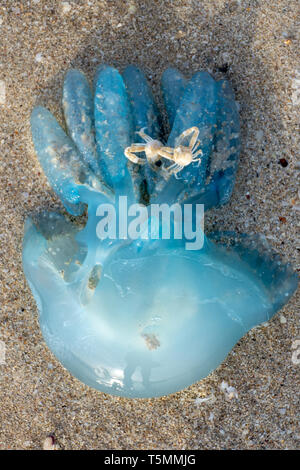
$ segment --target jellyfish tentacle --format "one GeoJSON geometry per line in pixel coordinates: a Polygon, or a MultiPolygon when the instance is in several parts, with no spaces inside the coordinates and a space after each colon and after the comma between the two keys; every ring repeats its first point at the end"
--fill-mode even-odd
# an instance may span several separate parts
{"type": "Polygon", "coordinates": [[[240,148],[240,132],[239,115],[237,106],[232,88],[229,82],[225,80],[222,80],[217,83],[218,87],[218,113],[216,138],[214,143],[214,147],[209,165],[209,184],[216,187],[218,192],[218,205],[222,205],[229,201],[233,190],[238,165],[240,148]]]}
{"type": "Polygon", "coordinates": [[[94,122],[93,97],[87,80],[84,74],[78,70],[72,69],[67,72],[64,82],[63,89],[63,98],[62,102],[63,106],[64,114],[70,137],[71,137],[78,148],[87,164],[89,164],[95,173],[99,170],[97,159],[95,139],[94,122]]]}
{"type": "MultiPolygon", "coordinates": [[[[143,143],[151,136],[151,140],[161,140],[161,133],[160,129],[161,119],[151,91],[144,73],[135,66],[131,65],[126,67],[123,73],[123,77],[126,87],[130,103],[133,120],[133,125],[135,133],[134,142],[143,143]],[[148,131],[146,135],[144,131],[148,131]]],[[[159,167],[156,172],[151,165],[147,165],[138,168],[130,163],[127,164],[132,177],[137,201],[145,203],[160,178],[159,175],[159,167]]]]}
{"type": "Polygon", "coordinates": [[[109,197],[112,197],[113,192],[112,188],[108,187],[105,183],[103,175],[107,170],[102,167],[106,164],[101,161],[102,171],[99,165],[96,148],[94,118],[94,107],[93,98],[89,84],[84,74],[80,71],[72,68],[66,75],[63,88],[63,104],[64,114],[69,134],[73,141],[76,145],[84,161],[91,169],[97,177],[104,193],[109,197]]]}
{"type": "Polygon", "coordinates": [[[161,85],[165,107],[167,112],[170,128],[172,128],[178,107],[183,93],[186,86],[187,81],[181,73],[176,69],[172,68],[168,68],[162,75],[161,85]]]}
{"type": "Polygon", "coordinates": [[[216,130],[217,110],[217,87],[215,81],[208,72],[197,72],[187,83],[181,96],[179,105],[176,112],[172,129],[167,142],[168,147],[175,147],[179,144],[181,135],[188,129],[196,127],[200,130],[198,138],[201,143],[202,156],[199,166],[193,164],[186,167],[182,170],[180,180],[171,177],[161,189],[158,199],[164,201],[177,199],[179,202],[183,202],[187,195],[198,194],[204,185],[206,176],[207,166],[212,148],[213,138],[216,130]]]}
{"type": "Polygon", "coordinates": [[[82,213],[84,209],[84,205],[82,199],[80,187],[85,185],[91,189],[100,190],[100,185],[95,175],[85,163],[73,142],[65,133],[52,114],[45,107],[37,106],[33,111],[31,117],[31,127],[34,146],[41,165],[53,189],[61,200],[67,211],[74,215],[78,215],[82,213]]]}
{"type": "Polygon", "coordinates": [[[132,182],[127,167],[127,162],[124,153],[125,148],[130,146],[132,141],[133,127],[129,101],[123,78],[115,68],[108,66],[102,66],[97,73],[97,78],[95,88],[95,99],[94,97],[95,115],[96,141],[98,154],[100,159],[100,168],[102,159],[107,167],[107,171],[104,177],[107,184],[113,187],[116,193],[120,194],[125,191],[132,196],[132,182]]]}
{"type": "Polygon", "coordinates": [[[204,204],[206,210],[216,206],[222,205],[228,202],[232,193],[235,181],[239,158],[240,148],[240,134],[239,113],[232,88],[228,81],[224,80],[220,80],[217,84],[218,94],[218,102],[216,130],[213,143],[213,148],[209,159],[205,185],[198,194],[191,193],[187,202],[204,204]]]}
{"type": "MultiPolygon", "coordinates": [[[[204,184],[207,164],[212,147],[213,136],[215,132],[217,104],[217,87],[215,81],[208,72],[197,72],[187,84],[181,99],[179,108],[177,110],[172,130],[168,140],[168,145],[172,146],[176,146],[176,142],[180,137],[183,132],[190,128],[196,127],[200,130],[197,137],[201,142],[201,149],[203,153],[200,168],[196,170],[196,179],[195,183],[198,188],[204,184]]],[[[191,177],[194,176],[195,171],[191,165],[185,169],[182,175],[186,184],[189,184],[191,177]]]]}

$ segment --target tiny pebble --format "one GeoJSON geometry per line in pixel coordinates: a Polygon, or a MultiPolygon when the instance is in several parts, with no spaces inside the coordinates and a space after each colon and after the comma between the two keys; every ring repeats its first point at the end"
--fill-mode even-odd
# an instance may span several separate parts
{"type": "Polygon", "coordinates": [[[6,100],[6,85],[4,81],[5,80],[0,80],[0,104],[5,104],[6,100]]]}
{"type": "Polygon", "coordinates": [[[224,393],[226,397],[226,399],[228,399],[230,400],[234,398],[238,399],[238,393],[236,389],[228,384],[227,382],[223,381],[221,382],[220,388],[224,393]]]}
{"type": "Polygon", "coordinates": [[[6,363],[5,359],[6,349],[5,343],[1,340],[0,341],[0,365],[5,365],[6,363]]]}
{"type": "Polygon", "coordinates": [[[263,139],[264,134],[263,130],[258,130],[256,133],[256,138],[259,142],[260,141],[263,139]]]}
{"type": "Polygon", "coordinates": [[[62,13],[65,14],[69,13],[70,12],[72,8],[70,4],[67,2],[63,2],[61,3],[62,9],[62,13]]]}
{"type": "Polygon", "coordinates": [[[57,448],[56,443],[55,445],[55,440],[53,436],[49,436],[44,440],[43,445],[43,450],[56,450],[57,448]]]}
{"type": "Polygon", "coordinates": [[[128,9],[128,13],[131,14],[137,13],[136,12],[136,6],[133,4],[131,4],[128,9]]]}
{"type": "Polygon", "coordinates": [[[300,363],[300,340],[298,339],[296,340],[294,340],[291,347],[294,351],[293,351],[291,360],[294,365],[299,365],[300,363]]]}
{"type": "Polygon", "coordinates": [[[39,63],[43,61],[43,57],[42,53],[38,53],[37,55],[36,53],[35,60],[35,61],[39,63]]]}
{"type": "Polygon", "coordinates": [[[198,405],[199,405],[206,402],[211,402],[215,401],[215,397],[213,394],[207,397],[202,397],[204,398],[197,397],[195,400],[195,404],[198,405]]]}
{"type": "Polygon", "coordinates": [[[288,166],[288,162],[285,158],[281,158],[279,161],[279,162],[283,168],[287,167],[288,166]]]}

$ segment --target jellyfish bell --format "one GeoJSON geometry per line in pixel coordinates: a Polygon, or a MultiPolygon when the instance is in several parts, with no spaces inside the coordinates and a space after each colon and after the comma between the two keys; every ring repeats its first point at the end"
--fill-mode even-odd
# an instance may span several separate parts
{"type": "Polygon", "coordinates": [[[251,328],[270,319],[289,299],[297,287],[297,275],[269,246],[263,237],[224,233],[204,234],[202,225],[199,231],[199,247],[187,249],[187,244],[192,242],[186,227],[199,227],[196,210],[190,212],[189,220],[182,220],[182,237],[164,237],[160,235],[171,221],[151,214],[152,206],[204,206],[205,210],[225,204],[229,199],[233,189],[239,156],[239,117],[231,86],[226,80],[216,81],[206,72],[197,72],[188,82],[177,70],[167,69],[162,78],[163,95],[171,129],[168,139],[163,138],[157,108],[144,75],[138,68],[130,66],[121,74],[110,66],[101,66],[96,74],[93,93],[85,77],[79,70],[68,71],[63,88],[63,107],[68,130],[66,134],[49,111],[42,107],[33,109],[31,123],[34,146],[41,165],[49,181],[71,218],[55,213],[45,212],[26,220],[23,250],[24,271],[40,312],[40,326],[46,342],[59,361],[75,376],[86,384],[103,392],[126,397],[150,397],[166,395],[182,389],[206,376],[220,364],[238,340],[251,328]],[[151,139],[161,142],[165,152],[161,151],[161,165],[154,165],[143,155],[144,165],[126,158],[125,150],[134,145],[144,145],[140,129],[146,129],[151,139]],[[166,160],[172,157],[179,144],[189,149],[191,136],[199,140],[200,157],[172,173],[166,160]],[[147,224],[153,221],[152,236],[145,237],[142,220],[134,238],[127,235],[130,227],[129,207],[146,207],[147,224]],[[99,227],[99,207],[113,207],[111,219],[116,215],[110,236],[104,236],[99,227]],[[86,212],[88,217],[84,224],[79,216],[86,212]],[[127,209],[120,203],[125,196],[128,204],[127,209]],[[197,128],[195,133],[184,131],[197,128]]]}

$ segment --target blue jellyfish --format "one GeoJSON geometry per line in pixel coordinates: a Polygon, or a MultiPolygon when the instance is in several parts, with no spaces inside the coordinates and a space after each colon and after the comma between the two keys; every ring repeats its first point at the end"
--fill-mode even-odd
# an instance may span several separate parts
{"type": "Polygon", "coordinates": [[[206,235],[194,209],[201,206],[206,210],[225,204],[231,196],[236,176],[240,147],[239,114],[232,89],[227,80],[216,81],[208,72],[200,71],[188,80],[176,69],[167,69],[162,78],[162,94],[171,131],[167,137],[162,130],[162,121],[144,74],[136,66],[128,66],[121,75],[115,68],[104,65],[97,70],[92,91],[84,74],[77,70],[69,70],[64,81],[62,100],[67,133],[48,110],[38,105],[32,112],[31,125],[34,147],[42,168],[68,214],[45,212],[26,219],[23,252],[24,271],[40,312],[40,325],[45,341],[60,362],[82,382],[103,392],[124,397],[156,397],[176,392],[205,377],[219,365],[240,338],[253,327],[270,319],[289,299],[297,287],[297,276],[268,245],[262,236],[222,232],[206,235]],[[133,220],[127,217],[124,202],[137,214],[140,208],[139,227],[134,236],[127,236],[133,220]],[[201,235],[200,246],[194,247],[186,226],[201,235]],[[160,210],[153,215],[152,208],[170,208],[169,227],[160,210]],[[164,229],[170,229],[170,237],[160,236],[164,229]],[[179,217],[188,208],[189,217],[179,217]]]}

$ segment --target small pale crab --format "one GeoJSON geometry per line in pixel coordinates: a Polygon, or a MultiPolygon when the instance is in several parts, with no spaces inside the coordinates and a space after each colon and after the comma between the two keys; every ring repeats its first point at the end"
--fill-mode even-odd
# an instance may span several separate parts
{"type": "Polygon", "coordinates": [[[124,152],[125,156],[132,162],[137,164],[144,165],[148,161],[153,170],[156,170],[155,165],[160,159],[158,152],[162,147],[163,149],[163,144],[158,140],[156,140],[145,134],[144,129],[143,127],[140,131],[136,132],[146,143],[134,143],[129,147],[126,148],[124,152]],[[146,159],[137,156],[135,153],[139,153],[144,151],[146,155],[146,159]]]}
{"type": "Polygon", "coordinates": [[[178,145],[174,148],[165,146],[159,141],[153,139],[144,132],[144,128],[137,132],[145,141],[145,144],[135,143],[125,149],[125,156],[134,163],[144,165],[148,161],[151,167],[156,170],[155,166],[162,157],[173,162],[174,163],[167,167],[163,166],[163,170],[166,170],[177,178],[177,175],[183,168],[196,161],[201,162],[202,149],[197,150],[200,144],[198,140],[199,132],[199,128],[195,126],[186,130],[178,137],[177,142],[178,145]],[[191,136],[188,147],[181,144],[187,136],[191,136]],[[146,156],[146,160],[134,154],[139,152],[145,152],[146,156]]]}

